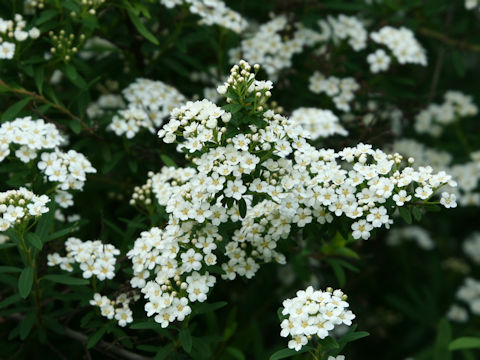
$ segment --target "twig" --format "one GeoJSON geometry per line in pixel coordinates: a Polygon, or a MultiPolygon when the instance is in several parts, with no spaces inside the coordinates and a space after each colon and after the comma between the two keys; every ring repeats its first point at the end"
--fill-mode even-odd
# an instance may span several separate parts
{"type": "Polygon", "coordinates": [[[419,29],[420,33],[426,36],[439,40],[448,45],[474,52],[480,52],[480,45],[471,44],[465,41],[455,39],[433,30],[423,27],[419,29]]]}
{"type": "Polygon", "coordinates": [[[48,105],[77,122],[81,125],[83,129],[94,135],[96,135],[94,131],[89,127],[87,125],[84,121],[75,115],[66,108],[49,100],[43,96],[31,91],[21,88],[15,88],[10,86],[2,80],[0,78],[0,86],[4,87],[10,92],[17,94],[30,96],[34,100],[36,100],[48,105]]]}
{"type": "MultiPolygon", "coordinates": [[[[93,349],[97,350],[118,360],[119,358],[129,360],[150,360],[151,358],[140,355],[124,349],[117,345],[100,340],[93,348],[93,349]]],[[[82,333],[66,327],[64,327],[64,335],[80,342],[85,345],[88,341],[88,336],[82,333]]],[[[21,321],[24,317],[23,315],[16,313],[18,314],[13,314],[7,317],[19,321],[21,321]]]]}
{"type": "MultiPolygon", "coordinates": [[[[151,359],[140,355],[136,354],[120,347],[106,342],[101,340],[94,348],[100,351],[112,354],[124,359],[131,360],[144,360],[151,359]]],[[[69,328],[64,328],[64,334],[69,337],[78,341],[85,343],[88,341],[88,337],[84,334],[76,331],[69,328]]]]}

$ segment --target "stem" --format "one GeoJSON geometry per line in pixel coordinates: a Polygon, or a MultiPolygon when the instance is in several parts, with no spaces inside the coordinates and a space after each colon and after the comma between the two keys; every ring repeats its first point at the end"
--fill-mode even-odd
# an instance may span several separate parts
{"type": "Polygon", "coordinates": [[[433,30],[423,27],[419,29],[420,33],[426,36],[439,40],[444,43],[451,46],[470,51],[475,52],[480,52],[480,45],[470,44],[465,41],[455,39],[433,30]]]}
{"type": "Polygon", "coordinates": [[[90,128],[87,125],[84,121],[75,115],[66,108],[49,100],[42,95],[27,90],[22,88],[14,88],[10,86],[1,79],[0,80],[0,86],[4,87],[10,92],[17,94],[30,96],[33,100],[37,100],[45,104],[49,105],[58,111],[72,119],[77,122],[81,124],[82,128],[92,134],[96,133],[90,128]]]}
{"type": "Polygon", "coordinates": [[[41,324],[41,305],[40,292],[39,281],[36,264],[35,257],[31,258],[31,248],[27,248],[24,237],[24,231],[18,231],[17,234],[20,240],[21,250],[25,253],[26,264],[33,268],[33,296],[34,304],[37,310],[37,324],[41,324]]]}

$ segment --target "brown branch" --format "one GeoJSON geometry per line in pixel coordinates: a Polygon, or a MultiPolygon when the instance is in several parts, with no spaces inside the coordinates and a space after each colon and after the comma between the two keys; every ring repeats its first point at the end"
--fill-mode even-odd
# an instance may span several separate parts
{"type": "Polygon", "coordinates": [[[83,129],[94,135],[96,135],[93,129],[87,126],[87,125],[82,119],[75,115],[66,108],[49,100],[45,97],[34,92],[21,88],[15,88],[10,86],[2,80],[0,78],[0,86],[4,87],[10,92],[17,94],[29,96],[34,100],[39,101],[52,107],[61,113],[67,116],[77,122],[81,125],[83,129]]]}
{"type": "MultiPolygon", "coordinates": [[[[129,360],[150,360],[151,358],[140,355],[132,352],[123,348],[118,345],[110,343],[101,340],[92,348],[106,355],[118,360],[119,358],[129,360]]],[[[88,336],[82,333],[66,327],[64,327],[64,334],[68,337],[72,339],[76,340],[80,342],[84,345],[86,345],[88,341],[88,336]]],[[[13,319],[19,321],[23,320],[24,316],[18,313],[8,316],[8,318],[13,319]]]]}
{"type": "Polygon", "coordinates": [[[438,32],[425,27],[419,28],[419,32],[425,36],[433,38],[439,40],[447,45],[470,51],[475,52],[480,52],[480,45],[471,44],[465,41],[455,39],[438,32]]]}

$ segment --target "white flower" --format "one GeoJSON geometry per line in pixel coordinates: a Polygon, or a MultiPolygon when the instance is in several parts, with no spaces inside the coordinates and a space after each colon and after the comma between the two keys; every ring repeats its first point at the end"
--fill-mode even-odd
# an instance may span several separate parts
{"type": "Polygon", "coordinates": [[[0,43],[0,59],[12,59],[15,53],[15,44],[11,43],[7,41],[3,41],[5,42],[0,43]]]}

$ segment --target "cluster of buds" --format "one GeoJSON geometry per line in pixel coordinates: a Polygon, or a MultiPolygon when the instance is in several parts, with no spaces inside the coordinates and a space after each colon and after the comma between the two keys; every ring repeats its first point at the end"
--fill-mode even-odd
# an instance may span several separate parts
{"type": "Polygon", "coordinates": [[[240,105],[248,105],[252,104],[254,109],[258,111],[262,111],[266,109],[266,104],[268,100],[272,95],[270,91],[274,84],[270,81],[259,81],[254,79],[260,68],[259,64],[253,65],[253,72],[250,64],[243,60],[241,60],[238,65],[234,65],[231,69],[227,82],[222,85],[218,86],[217,90],[221,95],[226,94],[227,98],[226,99],[227,103],[232,103],[233,100],[227,90],[232,89],[239,97],[243,97],[248,102],[245,104],[240,105]]]}
{"type": "Polygon", "coordinates": [[[85,35],[81,33],[78,37],[78,41],[76,45],[75,44],[76,36],[73,34],[66,34],[65,30],[61,29],[58,35],[52,31],[48,32],[53,45],[50,50],[51,53],[62,59],[66,62],[70,61],[71,57],[77,53],[80,46],[85,40],[85,35]]]}
{"type": "Polygon", "coordinates": [[[144,206],[149,207],[152,203],[152,179],[151,179],[154,174],[152,171],[148,173],[149,178],[145,184],[141,186],[136,186],[133,193],[129,203],[133,206],[140,206],[140,207],[144,206]]]}

